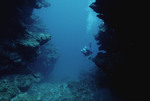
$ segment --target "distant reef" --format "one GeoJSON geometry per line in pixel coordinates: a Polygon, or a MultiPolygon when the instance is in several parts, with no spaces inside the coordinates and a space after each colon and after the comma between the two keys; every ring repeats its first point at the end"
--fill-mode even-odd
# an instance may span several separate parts
{"type": "Polygon", "coordinates": [[[107,74],[111,77],[114,85],[123,96],[127,98],[127,97],[130,98],[124,101],[130,101],[132,98],[135,99],[138,97],[134,97],[138,95],[141,96],[137,98],[141,98],[142,95],[137,94],[137,88],[135,87],[141,79],[138,78],[144,74],[140,75],[138,74],[141,73],[141,72],[139,68],[143,67],[142,61],[143,57],[142,58],[143,53],[142,46],[143,46],[142,42],[140,29],[137,22],[137,18],[139,18],[138,8],[138,2],[132,2],[128,0],[123,1],[115,0],[95,0],[97,1],[90,5],[91,8],[98,14],[97,16],[104,21],[103,25],[100,26],[99,34],[95,35],[95,39],[97,40],[100,45],[99,50],[104,50],[107,52],[105,53],[99,52],[95,58],[93,60],[98,67],[99,67],[107,74]],[[140,41],[139,39],[141,39],[141,43],[140,41]]]}
{"type": "Polygon", "coordinates": [[[51,5],[46,1],[48,0],[2,0],[0,4],[1,5],[0,8],[1,15],[0,20],[0,75],[2,75],[5,73],[11,72],[13,70],[10,70],[15,68],[16,72],[19,71],[17,68],[25,68],[27,64],[34,61],[38,55],[39,53],[39,47],[47,42],[51,39],[51,35],[50,34],[45,32],[45,31],[42,27],[40,21],[36,16],[32,14],[34,8],[35,9],[39,9],[42,7],[47,7],[51,5]]]}

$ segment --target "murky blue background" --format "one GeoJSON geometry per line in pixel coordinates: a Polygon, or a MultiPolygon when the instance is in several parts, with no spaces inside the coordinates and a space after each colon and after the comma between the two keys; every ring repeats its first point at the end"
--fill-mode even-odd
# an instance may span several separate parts
{"type": "Polygon", "coordinates": [[[98,48],[98,47],[94,38],[94,34],[96,34],[98,30],[98,25],[99,25],[101,21],[96,17],[96,13],[91,9],[90,10],[89,6],[92,2],[92,0],[50,0],[51,6],[52,7],[39,9],[38,10],[34,10],[34,14],[39,16],[42,20],[44,24],[47,28],[49,33],[53,36],[51,41],[57,48],[60,54],[60,56],[58,60],[55,65],[52,75],[57,78],[62,78],[66,77],[77,78],[80,71],[86,71],[96,66],[95,65],[95,64],[81,53],[80,51],[84,46],[88,46],[91,41],[92,43],[92,47],[93,53],[92,57],[93,57],[97,54],[98,48]]]}

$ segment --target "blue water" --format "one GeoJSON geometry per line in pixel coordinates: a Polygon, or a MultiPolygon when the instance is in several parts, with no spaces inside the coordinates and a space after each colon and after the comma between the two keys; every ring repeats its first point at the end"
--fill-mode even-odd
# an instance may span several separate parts
{"type": "Polygon", "coordinates": [[[94,38],[94,34],[96,34],[98,30],[98,25],[102,22],[96,17],[96,13],[93,12],[89,7],[89,6],[92,2],[92,0],[50,0],[51,6],[52,7],[39,9],[38,10],[34,9],[34,14],[39,16],[42,20],[44,24],[47,28],[49,33],[53,36],[51,41],[57,48],[60,55],[60,56],[56,63],[53,71],[51,75],[53,77],[58,79],[59,78],[78,78],[79,75],[81,71],[87,71],[94,67],[95,69],[95,64],[81,53],[80,51],[84,46],[88,46],[91,41],[92,43],[92,47],[93,53],[92,58],[96,55],[98,51],[98,47],[94,38]]]}

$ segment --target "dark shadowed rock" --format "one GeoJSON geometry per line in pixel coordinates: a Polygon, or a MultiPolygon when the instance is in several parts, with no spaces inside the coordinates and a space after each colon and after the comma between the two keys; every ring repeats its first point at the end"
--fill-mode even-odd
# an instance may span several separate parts
{"type": "Polygon", "coordinates": [[[139,2],[132,2],[128,0],[124,1],[114,0],[95,0],[97,1],[90,6],[94,11],[98,13],[98,17],[104,21],[104,24],[99,28],[101,28],[98,34],[94,38],[100,42],[97,43],[101,44],[101,47],[99,47],[99,50],[104,50],[107,52],[105,53],[98,53],[94,60],[93,60],[97,66],[101,68],[105,72],[112,77],[114,85],[126,99],[128,101],[137,97],[134,97],[141,94],[137,94],[137,88],[133,86],[138,83],[139,74],[137,73],[141,71],[140,68],[142,68],[144,64],[143,60],[143,53],[142,46],[143,48],[142,41],[144,40],[139,41],[141,38],[139,25],[136,18],[139,17],[138,10],[139,10],[138,3],[139,2]],[[139,28],[139,30],[136,29],[139,28]]]}
{"type": "Polygon", "coordinates": [[[35,23],[40,25],[40,23],[36,18],[32,16],[33,9],[38,9],[42,7],[47,7],[51,5],[46,1],[48,0],[12,0],[14,1],[8,0],[6,0],[1,2],[0,10],[1,14],[0,25],[1,30],[0,33],[0,63],[1,67],[0,68],[0,72],[4,72],[2,71],[6,69],[2,67],[4,66],[8,68],[19,67],[20,64],[22,67],[33,61],[35,60],[38,54],[38,51],[39,47],[47,42],[51,39],[51,36],[50,35],[45,33],[44,30],[42,33],[42,28],[36,28],[35,23]],[[33,28],[33,32],[32,30],[33,28]]]}

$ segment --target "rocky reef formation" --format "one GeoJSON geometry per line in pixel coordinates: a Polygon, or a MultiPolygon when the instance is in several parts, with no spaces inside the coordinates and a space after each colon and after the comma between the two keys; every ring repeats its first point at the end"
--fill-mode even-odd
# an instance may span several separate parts
{"type": "Polygon", "coordinates": [[[49,78],[49,76],[53,70],[53,68],[55,64],[55,63],[57,60],[59,56],[58,52],[55,46],[50,42],[47,43],[40,47],[38,53],[39,51],[38,55],[39,54],[34,62],[30,63],[29,68],[33,70],[41,73],[45,78],[45,80],[48,76],[49,78]]]}
{"type": "MultiPolygon", "coordinates": [[[[27,92],[30,87],[35,83],[39,82],[41,78],[41,75],[38,73],[31,73],[33,74],[23,75],[13,75],[5,77],[0,79],[0,101],[21,101],[19,100],[10,100],[19,94],[26,92],[27,92]]],[[[25,100],[25,99],[26,98],[22,99],[25,100]]],[[[28,99],[30,99],[29,97],[28,99]]],[[[26,101],[28,101],[27,99],[26,101]]]]}
{"type": "Polygon", "coordinates": [[[1,2],[0,13],[1,11],[0,28],[1,28],[0,33],[0,75],[2,75],[9,71],[11,71],[12,68],[25,67],[25,65],[26,65],[31,62],[34,61],[38,54],[38,51],[39,47],[49,41],[51,38],[50,34],[48,33],[43,32],[42,28],[35,26],[35,24],[39,24],[40,26],[40,23],[38,23],[37,17],[36,17],[32,15],[33,9],[38,9],[42,7],[47,7],[51,5],[46,0],[6,0],[1,2]]]}
{"type": "Polygon", "coordinates": [[[139,67],[143,65],[141,59],[143,54],[142,52],[142,48],[140,49],[140,45],[142,47],[141,42],[139,41],[140,37],[138,32],[136,28],[140,28],[136,25],[138,20],[134,19],[137,17],[138,13],[137,14],[138,9],[137,5],[134,4],[136,3],[131,2],[128,0],[124,1],[114,0],[95,0],[97,1],[90,6],[94,11],[98,13],[98,17],[104,21],[104,23],[101,27],[100,25],[100,29],[99,33],[95,36],[95,38],[101,45],[98,50],[104,50],[107,52],[105,53],[99,52],[95,58],[94,59],[95,64],[103,70],[109,75],[112,77],[114,85],[120,92],[124,97],[128,98],[128,99],[124,101],[128,101],[132,99],[137,99],[134,95],[138,96],[137,92],[136,94],[137,88],[133,86],[137,83],[139,75],[137,71],[139,70],[139,67]]]}
{"type": "MultiPolygon", "coordinates": [[[[39,85],[32,83],[34,84],[30,85],[30,80],[28,83],[25,79],[26,82],[24,83],[28,84],[29,83],[28,89],[26,89],[26,91],[21,92],[17,85],[16,86],[10,85],[7,84],[8,88],[7,87],[7,92],[2,92],[1,89],[4,90],[3,84],[1,84],[2,86],[0,89],[0,101],[78,101],[76,100],[83,101],[88,101],[99,100],[99,96],[97,96],[97,90],[90,82],[78,81],[70,81],[55,83],[43,83],[39,85]]],[[[24,82],[23,79],[22,82],[24,82]]],[[[19,83],[18,85],[20,85],[19,83]]]]}
{"type": "Polygon", "coordinates": [[[0,88],[0,101],[98,101],[102,100],[107,101],[118,101],[120,100],[115,100],[114,96],[115,94],[109,90],[106,86],[106,84],[104,88],[103,84],[100,88],[99,84],[104,82],[106,80],[106,78],[102,70],[94,70],[95,68],[94,69],[88,72],[81,73],[81,78],[77,80],[66,80],[58,81],[56,80],[48,82],[41,82],[38,84],[36,83],[40,81],[41,77],[41,75],[37,73],[34,73],[26,75],[14,75],[6,77],[1,79],[0,88]],[[99,74],[103,75],[103,79],[101,76],[101,82],[97,82],[97,77],[95,72],[99,72],[99,74]]]}
{"type": "Polygon", "coordinates": [[[51,38],[51,36],[46,30],[38,16],[32,15],[33,9],[39,9],[42,7],[47,7],[51,5],[46,1],[48,0],[3,0],[5,1],[1,1],[0,11],[2,15],[1,14],[0,23],[0,76],[0,101],[42,101],[37,99],[37,96],[33,96],[28,93],[28,91],[31,87],[40,82],[44,78],[43,74],[45,74],[40,70],[46,71],[50,71],[51,68],[52,70],[52,66],[56,60],[58,56],[56,49],[53,45],[48,42],[51,38]],[[33,63],[34,65],[33,64],[30,68],[29,64],[30,64],[33,63]],[[37,62],[39,62],[40,61],[39,65],[37,62]],[[37,64],[36,66],[35,64],[36,62],[37,64]],[[35,63],[33,62],[36,61],[35,63]]]}

